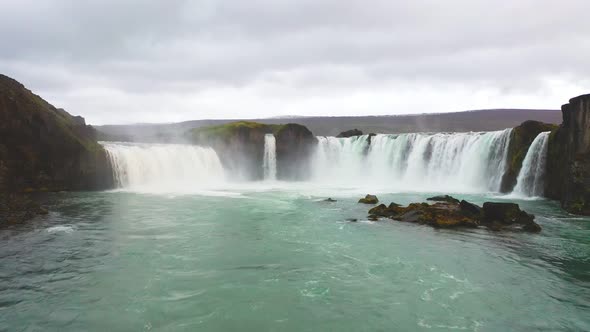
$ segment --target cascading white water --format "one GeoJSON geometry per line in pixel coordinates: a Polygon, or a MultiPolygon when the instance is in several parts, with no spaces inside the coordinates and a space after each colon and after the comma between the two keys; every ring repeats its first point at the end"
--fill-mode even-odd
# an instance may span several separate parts
{"type": "Polygon", "coordinates": [[[264,177],[265,180],[273,181],[276,180],[277,169],[276,150],[276,137],[272,134],[265,135],[264,157],[263,161],[264,177]]]}
{"type": "Polygon", "coordinates": [[[506,160],[511,129],[501,131],[468,133],[418,133],[394,135],[377,135],[372,138],[369,146],[369,135],[348,138],[318,137],[319,143],[313,162],[313,180],[321,182],[342,185],[358,185],[385,186],[391,189],[414,191],[444,191],[483,192],[498,191],[506,166],[506,160]]]}
{"type": "Polygon", "coordinates": [[[531,197],[541,197],[544,193],[544,181],[543,181],[546,165],[546,160],[548,145],[548,140],[550,132],[541,132],[534,140],[528,150],[523,162],[521,169],[517,178],[517,183],[513,191],[513,194],[531,197]]]}
{"type": "Polygon", "coordinates": [[[108,142],[102,142],[110,159],[116,183],[119,188],[143,191],[169,191],[176,192],[207,188],[223,183],[225,178],[223,167],[214,149],[190,145],[175,144],[112,143],[108,142]]]}

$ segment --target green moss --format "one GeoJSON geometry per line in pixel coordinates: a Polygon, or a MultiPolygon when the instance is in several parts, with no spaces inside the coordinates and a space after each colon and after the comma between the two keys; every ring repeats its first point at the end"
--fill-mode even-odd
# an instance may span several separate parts
{"type": "Polygon", "coordinates": [[[237,122],[233,122],[221,125],[196,128],[191,130],[189,135],[193,140],[210,139],[218,139],[227,140],[238,131],[246,129],[249,130],[258,130],[269,133],[277,133],[284,125],[271,125],[248,121],[239,121],[237,122]]]}

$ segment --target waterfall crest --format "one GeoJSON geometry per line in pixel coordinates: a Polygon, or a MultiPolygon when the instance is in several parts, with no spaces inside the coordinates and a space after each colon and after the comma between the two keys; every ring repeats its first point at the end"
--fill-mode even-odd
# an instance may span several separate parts
{"type": "Polygon", "coordinates": [[[544,183],[543,179],[545,174],[547,152],[548,146],[548,140],[550,132],[541,132],[534,140],[528,150],[523,162],[521,169],[517,178],[517,183],[513,191],[513,194],[531,197],[540,197],[544,195],[544,183]]]}
{"type": "Polygon", "coordinates": [[[223,167],[214,149],[190,145],[174,144],[113,143],[104,141],[102,144],[106,150],[112,166],[115,180],[118,187],[131,190],[162,191],[188,191],[198,188],[207,188],[224,182],[225,178],[223,167]]]}
{"type": "Polygon", "coordinates": [[[276,137],[272,134],[266,134],[265,136],[264,157],[263,161],[264,177],[265,180],[274,181],[276,180],[277,169],[276,150],[276,137]]]}
{"type": "Polygon", "coordinates": [[[393,135],[377,135],[371,138],[367,135],[348,138],[318,137],[319,144],[313,162],[313,181],[345,185],[383,185],[392,189],[412,191],[444,191],[481,192],[498,191],[506,168],[506,162],[511,129],[492,132],[450,133],[417,133],[393,135]]]}

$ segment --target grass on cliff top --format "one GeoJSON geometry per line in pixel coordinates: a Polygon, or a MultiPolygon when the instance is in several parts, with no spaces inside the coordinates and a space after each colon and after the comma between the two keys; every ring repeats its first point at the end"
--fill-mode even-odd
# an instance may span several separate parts
{"type": "Polygon", "coordinates": [[[271,125],[248,121],[238,121],[221,125],[204,127],[196,128],[190,131],[192,137],[196,139],[201,138],[222,138],[224,139],[229,137],[235,132],[240,129],[245,128],[252,130],[258,130],[265,131],[269,133],[277,133],[284,125],[271,125]]]}
{"type": "MultiPolygon", "coordinates": [[[[90,137],[85,137],[76,129],[77,125],[73,116],[68,113],[64,110],[55,107],[41,97],[35,94],[17,81],[7,76],[0,74],[0,97],[4,95],[11,99],[15,99],[19,102],[17,104],[18,112],[26,114],[34,114],[36,113],[43,114],[44,121],[49,121],[54,122],[59,129],[59,133],[62,137],[78,144],[88,151],[93,152],[98,152],[102,150],[102,146],[90,137]]],[[[0,103],[0,108],[3,106],[0,103]]]]}

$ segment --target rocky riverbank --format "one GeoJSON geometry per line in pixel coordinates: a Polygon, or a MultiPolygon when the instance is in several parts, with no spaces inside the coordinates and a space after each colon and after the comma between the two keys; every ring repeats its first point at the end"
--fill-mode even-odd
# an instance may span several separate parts
{"type": "Polygon", "coordinates": [[[58,109],[30,91],[17,81],[0,74],[0,194],[0,222],[7,220],[19,221],[44,212],[25,193],[71,190],[98,190],[111,188],[113,184],[111,168],[105,151],[96,139],[96,132],[92,127],[87,125],[82,117],[73,116],[62,109],[58,109]]]}

